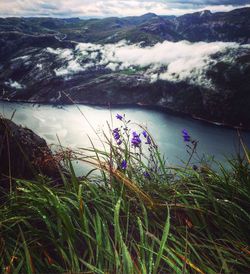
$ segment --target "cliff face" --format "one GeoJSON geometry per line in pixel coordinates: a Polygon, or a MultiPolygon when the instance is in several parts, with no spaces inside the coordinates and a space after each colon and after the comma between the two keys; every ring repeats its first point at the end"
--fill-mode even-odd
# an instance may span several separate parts
{"type": "Polygon", "coordinates": [[[61,104],[72,103],[71,98],[75,103],[98,104],[104,105],[111,104],[138,104],[162,107],[172,111],[178,112],[213,121],[250,128],[250,45],[242,45],[238,43],[207,42],[216,40],[247,42],[250,36],[249,31],[249,8],[226,13],[211,14],[207,11],[174,18],[160,17],[154,14],[148,14],[141,17],[111,18],[100,20],[61,19],[45,18],[0,19],[0,29],[4,30],[0,35],[0,99],[31,102],[61,104]],[[79,43],[75,41],[93,41],[98,43],[79,43]],[[122,38],[128,38],[129,42],[118,42],[122,38]],[[98,30],[105,30],[100,38],[98,30]],[[178,41],[183,39],[187,39],[193,42],[178,41]],[[75,36],[78,28],[79,38],[75,36]],[[133,44],[139,40],[140,44],[133,44]],[[69,37],[75,40],[70,42],[69,37]],[[103,41],[104,45],[98,42],[103,41]],[[196,43],[201,40],[206,41],[196,43]]]}
{"type": "Polygon", "coordinates": [[[51,151],[44,140],[29,129],[19,126],[7,119],[0,118],[0,163],[1,161],[0,170],[0,181],[1,187],[9,188],[9,181],[13,178],[18,178],[31,179],[36,177],[38,171],[53,178],[60,177],[57,167],[56,162],[53,157],[51,151]]]}

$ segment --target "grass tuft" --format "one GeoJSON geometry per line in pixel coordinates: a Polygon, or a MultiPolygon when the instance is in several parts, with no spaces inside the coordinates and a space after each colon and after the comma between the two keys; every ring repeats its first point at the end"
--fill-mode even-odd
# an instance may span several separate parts
{"type": "MultiPolygon", "coordinates": [[[[150,273],[248,273],[250,262],[249,210],[250,206],[250,167],[247,155],[228,160],[231,169],[226,169],[221,165],[215,170],[201,165],[194,169],[190,166],[191,162],[183,167],[171,167],[167,166],[151,136],[151,141],[146,146],[143,141],[138,147],[131,146],[130,139],[131,133],[125,128],[129,125],[124,121],[123,127],[119,129],[122,143],[117,144],[109,138],[104,137],[104,142],[109,150],[101,151],[94,148],[82,151],[82,154],[74,153],[64,159],[65,167],[61,170],[62,184],[58,185],[49,178],[41,176],[34,180],[15,179],[15,189],[1,189],[0,222],[0,266],[4,273],[150,273]],[[80,178],[76,176],[72,162],[75,158],[79,161],[90,164],[95,168],[80,178]]],[[[188,146],[192,149],[192,143],[188,146]]]]}

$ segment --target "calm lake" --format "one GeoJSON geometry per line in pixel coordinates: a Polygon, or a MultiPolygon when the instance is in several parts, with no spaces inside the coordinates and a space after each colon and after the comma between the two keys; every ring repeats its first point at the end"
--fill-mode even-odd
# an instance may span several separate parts
{"type": "MultiPolygon", "coordinates": [[[[214,156],[216,160],[224,161],[226,157],[236,153],[240,148],[236,130],[226,128],[213,125],[187,118],[180,117],[168,114],[164,112],[140,107],[119,107],[109,110],[108,108],[79,105],[81,111],[74,105],[60,107],[56,107],[49,105],[38,105],[19,103],[12,103],[0,102],[0,112],[5,118],[10,118],[15,110],[13,121],[31,129],[46,140],[48,144],[58,144],[58,138],[62,145],[72,148],[87,148],[91,146],[89,138],[93,141],[96,146],[101,146],[97,136],[93,129],[94,128],[102,140],[102,131],[109,133],[107,123],[109,123],[112,129],[122,124],[115,117],[116,113],[125,114],[127,119],[131,120],[130,128],[138,129],[135,123],[141,124],[147,127],[149,131],[153,136],[160,149],[170,164],[181,164],[181,161],[187,159],[186,145],[183,140],[182,135],[182,130],[186,128],[192,137],[199,141],[198,148],[199,155],[214,156]]],[[[250,147],[250,133],[243,132],[242,135],[246,144],[250,147]]]]}

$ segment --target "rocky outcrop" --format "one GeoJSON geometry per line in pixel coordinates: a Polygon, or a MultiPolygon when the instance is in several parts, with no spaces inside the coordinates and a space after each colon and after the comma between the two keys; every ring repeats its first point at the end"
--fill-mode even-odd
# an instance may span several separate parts
{"type": "Polygon", "coordinates": [[[0,183],[1,187],[8,187],[11,179],[16,178],[32,179],[40,173],[56,179],[59,175],[57,164],[53,156],[51,151],[44,140],[29,129],[17,125],[10,120],[2,118],[0,120],[0,183]]]}

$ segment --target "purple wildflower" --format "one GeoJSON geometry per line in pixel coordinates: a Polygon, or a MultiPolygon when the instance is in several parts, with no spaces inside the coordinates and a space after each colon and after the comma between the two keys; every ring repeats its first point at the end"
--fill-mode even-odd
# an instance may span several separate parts
{"type": "Polygon", "coordinates": [[[145,178],[150,179],[151,178],[149,173],[145,171],[143,174],[145,178]]]}
{"type": "Polygon", "coordinates": [[[151,144],[151,140],[150,136],[147,136],[147,141],[148,142],[144,143],[150,145],[151,144]]]}
{"type": "Polygon", "coordinates": [[[144,130],[142,133],[142,134],[144,137],[145,139],[146,137],[146,143],[144,143],[150,145],[151,143],[151,139],[147,132],[147,131],[144,130]]]}
{"type": "Polygon", "coordinates": [[[123,118],[124,117],[119,114],[117,114],[116,117],[117,119],[122,120],[123,118]]]}
{"type": "Polygon", "coordinates": [[[127,161],[125,160],[124,159],[121,163],[121,169],[124,170],[127,168],[127,161]]]}
{"type": "Polygon", "coordinates": [[[139,135],[135,132],[132,133],[133,137],[139,137],[139,135]]]}
{"type": "Polygon", "coordinates": [[[131,133],[133,134],[133,137],[131,141],[132,145],[132,146],[137,147],[139,147],[141,143],[140,135],[139,135],[135,132],[131,133]]]}
{"type": "Polygon", "coordinates": [[[119,141],[118,139],[117,144],[119,147],[122,143],[122,141],[120,140],[119,141]]]}
{"type": "Polygon", "coordinates": [[[119,140],[120,138],[119,129],[117,128],[113,130],[113,135],[115,139],[115,140],[119,140]]]}
{"type": "Polygon", "coordinates": [[[187,130],[185,129],[182,130],[182,131],[184,142],[190,142],[191,140],[191,138],[187,130]]]}

